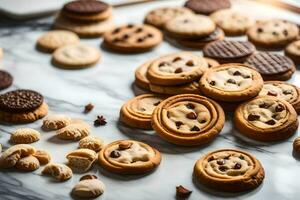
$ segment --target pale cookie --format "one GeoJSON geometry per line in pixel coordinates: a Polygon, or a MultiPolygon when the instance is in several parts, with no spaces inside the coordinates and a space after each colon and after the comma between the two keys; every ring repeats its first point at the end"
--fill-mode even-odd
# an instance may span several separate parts
{"type": "Polygon", "coordinates": [[[199,183],[211,188],[218,190],[229,192],[240,192],[255,189],[262,183],[265,176],[264,170],[260,162],[255,157],[248,153],[243,151],[232,149],[219,149],[221,150],[214,151],[207,154],[197,161],[194,167],[194,173],[195,177],[199,183]]]}
{"type": "Polygon", "coordinates": [[[33,171],[39,168],[40,166],[39,160],[35,157],[31,155],[20,159],[16,164],[16,168],[23,171],[33,171]]]}
{"type": "Polygon", "coordinates": [[[73,176],[73,173],[71,169],[67,166],[63,164],[49,163],[51,164],[47,164],[42,171],[42,174],[49,175],[56,179],[56,180],[61,181],[65,181],[69,179],[73,176]]]}
{"type": "Polygon", "coordinates": [[[98,152],[103,148],[104,144],[102,139],[97,137],[96,137],[89,136],[84,138],[79,141],[79,147],[80,149],[84,148],[92,150],[96,152],[98,152]]]}
{"type": "Polygon", "coordinates": [[[175,53],[167,55],[153,61],[150,66],[147,73],[147,77],[149,81],[153,84],[169,86],[174,85],[179,85],[192,82],[200,78],[200,77],[208,68],[208,64],[206,60],[202,57],[194,54],[190,52],[178,52],[180,53],[175,53]]]}
{"type": "Polygon", "coordinates": [[[37,150],[32,156],[36,157],[41,165],[43,165],[47,164],[51,161],[51,157],[49,153],[47,151],[41,150],[37,150]]]}
{"type": "Polygon", "coordinates": [[[287,21],[278,19],[274,19],[272,20],[271,20],[259,22],[248,30],[247,33],[248,38],[251,42],[257,46],[265,48],[281,48],[285,46],[294,40],[296,40],[299,34],[299,30],[297,26],[297,25],[287,21]]]}
{"type": "Polygon", "coordinates": [[[18,129],[14,132],[12,134],[10,138],[10,141],[16,144],[27,144],[35,142],[39,140],[40,138],[40,133],[37,131],[33,129],[29,128],[21,128],[19,129],[18,129]]]}
{"type": "Polygon", "coordinates": [[[225,32],[225,35],[231,36],[235,36],[244,35],[249,28],[255,24],[255,20],[250,16],[242,12],[236,11],[229,9],[225,9],[217,11],[210,15],[210,17],[216,24],[218,26],[225,32]]]}
{"type": "Polygon", "coordinates": [[[71,122],[71,118],[65,115],[61,114],[56,114],[54,115],[50,115],[46,117],[43,121],[43,129],[48,130],[57,130],[62,128],[70,124],[71,122]]]}
{"type": "Polygon", "coordinates": [[[11,168],[15,166],[20,159],[31,155],[35,153],[36,151],[34,147],[30,145],[26,144],[17,144],[19,145],[15,145],[9,148],[1,154],[0,159],[0,168],[11,168]]]}
{"type": "Polygon", "coordinates": [[[72,140],[77,141],[89,135],[90,133],[90,126],[86,123],[82,121],[77,121],[79,122],[74,122],[61,129],[57,130],[57,137],[64,140],[72,140]]]}
{"type": "Polygon", "coordinates": [[[298,135],[298,138],[297,136],[293,142],[293,151],[297,154],[299,155],[300,153],[300,138],[298,135]]]}
{"type": "Polygon", "coordinates": [[[293,60],[295,64],[300,64],[300,40],[296,40],[298,41],[295,41],[289,44],[285,49],[285,55],[292,59],[293,60]]]}
{"type": "Polygon", "coordinates": [[[295,110],[291,104],[284,100],[275,97],[269,96],[261,96],[244,103],[240,105],[236,110],[234,116],[234,123],[239,132],[253,139],[263,141],[274,141],[283,140],[289,137],[294,134],[298,127],[298,123],[297,114],[295,110]]]}
{"type": "Polygon", "coordinates": [[[169,21],[178,16],[185,15],[191,15],[194,13],[189,9],[181,7],[163,7],[161,8],[157,8],[153,10],[146,14],[145,19],[145,23],[148,24],[152,25],[158,28],[164,28],[164,25],[169,21]]]}
{"type": "Polygon", "coordinates": [[[225,122],[225,117],[223,109],[215,102],[203,96],[191,94],[184,94],[170,97],[163,101],[157,106],[152,115],[152,127],[160,137],[172,143],[185,146],[201,145],[211,141],[219,134],[223,127],[225,122]]]}
{"type": "Polygon", "coordinates": [[[168,86],[158,85],[150,83],[150,90],[155,93],[167,95],[187,94],[200,94],[199,82],[198,80],[193,82],[181,85],[172,86],[168,86]]]}
{"type": "Polygon", "coordinates": [[[88,149],[77,149],[67,154],[66,158],[68,159],[68,165],[73,169],[75,169],[80,172],[85,172],[89,170],[92,166],[92,165],[97,158],[97,154],[95,151],[88,149]]]}
{"type": "Polygon", "coordinates": [[[64,68],[75,68],[73,69],[80,68],[84,68],[89,67],[97,63],[100,59],[100,52],[96,48],[83,44],[72,44],[74,45],[69,45],[59,48],[53,53],[53,57],[52,59],[54,64],[59,67],[64,68]]]}
{"type": "Polygon", "coordinates": [[[184,16],[179,16],[174,18],[166,23],[165,28],[165,29],[167,33],[170,37],[179,38],[193,38],[198,39],[196,38],[207,36],[212,33],[213,33],[216,28],[216,26],[214,22],[208,17],[200,15],[182,15],[184,16]]]}
{"type": "Polygon", "coordinates": [[[144,94],[136,97],[126,102],[122,107],[120,113],[120,118],[119,116],[120,121],[124,123],[129,126],[137,128],[146,129],[151,129],[151,117],[152,113],[156,106],[158,106],[160,102],[164,100],[166,98],[163,96],[161,96],[153,94],[144,94]]]}
{"type": "Polygon", "coordinates": [[[72,194],[77,197],[86,198],[95,198],[99,196],[104,193],[105,189],[105,186],[100,180],[96,179],[86,179],[88,180],[83,180],[78,183],[74,186],[72,190],[72,194]]]}
{"type": "Polygon", "coordinates": [[[160,164],[161,160],[161,156],[159,151],[152,147],[144,143],[138,141],[130,140],[120,140],[109,144],[100,151],[98,159],[100,166],[111,172],[122,174],[143,174],[149,172],[153,170],[160,164]]]}
{"type": "Polygon", "coordinates": [[[67,45],[79,43],[79,37],[74,33],[69,31],[59,30],[54,30],[46,33],[39,38],[37,42],[37,48],[42,51],[50,53],[57,49],[58,48],[67,45]]]}

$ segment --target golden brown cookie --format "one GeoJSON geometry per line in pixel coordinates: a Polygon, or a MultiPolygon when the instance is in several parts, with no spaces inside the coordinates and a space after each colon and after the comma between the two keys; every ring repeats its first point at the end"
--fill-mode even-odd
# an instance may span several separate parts
{"type": "Polygon", "coordinates": [[[65,140],[70,140],[77,141],[89,135],[90,133],[90,126],[86,123],[82,121],[75,121],[61,129],[57,130],[56,134],[58,138],[65,140]]]}
{"type": "Polygon", "coordinates": [[[199,83],[199,81],[197,80],[195,81],[187,84],[172,86],[168,86],[158,85],[150,83],[150,90],[155,93],[163,94],[168,95],[186,94],[200,94],[199,83]]]}
{"type": "Polygon", "coordinates": [[[214,101],[203,96],[192,94],[184,94],[170,97],[163,101],[155,109],[152,116],[152,126],[158,135],[170,142],[176,144],[185,146],[200,145],[212,141],[220,132],[224,126],[225,116],[222,107],[214,101]]]}
{"type": "Polygon", "coordinates": [[[152,113],[156,106],[157,106],[166,98],[163,96],[152,94],[144,94],[139,96],[138,96],[126,102],[122,107],[120,113],[120,121],[131,127],[146,129],[151,129],[151,117],[152,113]]]}
{"type": "Polygon", "coordinates": [[[89,136],[84,138],[79,141],[79,147],[77,147],[81,149],[84,148],[89,149],[94,151],[97,152],[98,152],[103,148],[104,144],[102,139],[98,137],[95,137],[89,136]]]}
{"type": "Polygon", "coordinates": [[[92,166],[94,162],[97,158],[97,154],[95,151],[88,149],[77,149],[67,154],[66,157],[68,160],[68,165],[73,169],[80,172],[85,172],[89,170],[92,166]]]}
{"type": "Polygon", "coordinates": [[[50,115],[46,117],[43,121],[43,125],[42,128],[46,130],[57,130],[62,128],[70,124],[71,122],[71,118],[65,115],[61,114],[56,114],[54,115],[50,115]]]}
{"type": "Polygon", "coordinates": [[[73,173],[71,169],[67,166],[63,164],[51,163],[50,163],[46,165],[42,171],[42,174],[47,175],[49,175],[56,179],[56,180],[61,181],[65,181],[69,179],[73,176],[73,173]]]}
{"type": "Polygon", "coordinates": [[[296,40],[298,41],[295,41],[291,43],[286,47],[284,53],[285,51],[285,55],[292,59],[295,64],[300,64],[300,40],[296,40]]]}
{"type": "Polygon", "coordinates": [[[150,90],[149,81],[146,75],[149,67],[153,61],[154,60],[150,60],[148,61],[147,61],[138,67],[135,71],[135,84],[139,87],[146,90],[150,90]]]}
{"type": "Polygon", "coordinates": [[[141,174],[149,172],[153,170],[160,164],[161,160],[161,156],[159,151],[152,147],[144,143],[138,141],[130,140],[120,140],[109,144],[100,151],[98,159],[100,166],[111,172],[122,174],[141,174]]]}
{"type": "Polygon", "coordinates": [[[36,157],[41,165],[43,165],[47,164],[51,161],[51,157],[49,153],[47,151],[41,150],[37,150],[32,156],[36,157]]]}
{"type": "Polygon", "coordinates": [[[215,67],[213,67],[206,71],[200,80],[200,90],[206,95],[216,100],[219,100],[227,102],[238,102],[252,98],[258,95],[263,86],[263,80],[259,73],[246,65],[242,64],[232,63],[225,64],[215,67]]]}
{"type": "Polygon", "coordinates": [[[37,131],[33,129],[29,128],[21,128],[19,129],[18,129],[14,132],[12,134],[10,138],[10,141],[16,144],[27,144],[35,142],[39,140],[40,138],[40,133],[37,131]]]}
{"type": "Polygon", "coordinates": [[[31,155],[30,156],[24,157],[19,160],[16,164],[16,168],[23,171],[33,171],[39,168],[40,166],[39,160],[35,157],[31,155]]]}
{"type": "Polygon", "coordinates": [[[219,149],[221,150],[214,151],[207,154],[197,161],[194,167],[194,174],[197,180],[202,184],[214,189],[229,192],[240,192],[254,189],[262,183],[265,176],[264,170],[261,164],[255,157],[248,153],[240,150],[230,149],[219,149]]]}
{"type": "Polygon", "coordinates": [[[285,139],[289,137],[294,134],[298,127],[298,123],[297,114],[295,110],[291,104],[284,100],[275,97],[269,96],[262,96],[253,99],[240,105],[236,110],[234,116],[234,122],[235,126],[241,134],[245,135],[253,139],[263,141],[276,141],[285,139]]]}
{"type": "Polygon", "coordinates": [[[82,180],[75,185],[72,190],[72,194],[77,197],[84,198],[95,198],[99,196],[104,193],[105,189],[105,186],[100,180],[96,179],[85,179],[87,180],[82,180]]]}

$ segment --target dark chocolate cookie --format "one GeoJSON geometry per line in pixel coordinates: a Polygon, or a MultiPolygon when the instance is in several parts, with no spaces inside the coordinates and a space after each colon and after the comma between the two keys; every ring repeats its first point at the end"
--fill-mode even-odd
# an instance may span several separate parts
{"type": "Polygon", "coordinates": [[[184,6],[192,10],[196,13],[201,14],[208,15],[216,11],[221,9],[230,8],[231,6],[231,4],[229,0],[187,0],[184,6]]]}
{"type": "Polygon", "coordinates": [[[11,87],[12,81],[13,83],[13,78],[10,73],[6,72],[7,71],[0,70],[0,90],[8,88],[10,85],[11,87]]]}
{"type": "Polygon", "coordinates": [[[32,111],[36,109],[42,105],[43,101],[43,96],[37,92],[30,90],[14,90],[1,95],[0,96],[0,109],[4,111],[15,113],[26,112],[32,111]]]}
{"type": "Polygon", "coordinates": [[[93,1],[88,0],[86,1],[78,0],[76,1],[72,1],[64,5],[63,10],[63,11],[68,12],[73,14],[86,15],[91,15],[100,13],[104,11],[109,8],[108,4],[105,3],[100,1],[92,0],[93,1]]]}

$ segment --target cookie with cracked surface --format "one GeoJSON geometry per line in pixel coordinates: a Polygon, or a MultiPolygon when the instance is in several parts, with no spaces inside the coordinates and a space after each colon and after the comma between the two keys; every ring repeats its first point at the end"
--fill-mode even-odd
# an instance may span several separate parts
{"type": "Polygon", "coordinates": [[[255,157],[248,153],[240,150],[230,149],[221,149],[209,153],[205,155],[197,161],[194,167],[194,175],[197,180],[202,184],[208,187],[227,192],[239,192],[256,189],[263,181],[265,176],[263,167],[259,161],[255,157]]]}
{"type": "Polygon", "coordinates": [[[61,181],[65,181],[69,179],[73,176],[73,172],[72,172],[71,168],[64,164],[50,163],[46,165],[42,171],[42,174],[47,175],[49,175],[56,179],[56,180],[61,181]]]}
{"type": "Polygon", "coordinates": [[[152,171],[160,164],[161,160],[161,156],[159,151],[152,147],[147,144],[138,141],[130,140],[120,140],[109,144],[102,149],[99,153],[98,159],[100,166],[111,172],[121,174],[143,174],[152,171]]]}
{"type": "Polygon", "coordinates": [[[190,9],[196,13],[201,14],[208,15],[218,10],[223,9],[230,8],[231,6],[231,4],[229,0],[189,0],[185,2],[184,6],[190,9]]]}
{"type": "Polygon", "coordinates": [[[192,94],[184,94],[170,97],[163,101],[161,103],[154,111],[152,117],[152,126],[153,128],[159,136],[168,141],[175,144],[185,146],[192,146],[205,144],[213,140],[221,131],[224,125],[225,117],[223,109],[214,101],[203,96],[192,94]]]}
{"type": "Polygon", "coordinates": [[[204,94],[213,99],[217,100],[221,100],[227,102],[238,102],[250,99],[258,95],[263,86],[263,80],[259,73],[253,69],[244,64],[232,63],[225,64],[215,67],[213,67],[206,71],[200,80],[200,89],[204,94]]]}
{"type": "Polygon", "coordinates": [[[62,128],[68,125],[72,122],[71,118],[65,115],[61,114],[53,114],[55,115],[50,115],[46,117],[43,121],[43,125],[42,128],[46,130],[57,130],[62,128]]]}
{"type": "Polygon", "coordinates": [[[43,165],[47,164],[51,161],[51,157],[49,153],[47,151],[41,150],[37,150],[32,156],[36,157],[41,165],[43,165]]]}
{"type": "Polygon", "coordinates": [[[298,127],[298,123],[297,114],[295,110],[291,104],[284,100],[271,96],[262,96],[253,99],[240,105],[236,110],[234,116],[234,122],[235,126],[239,131],[242,134],[256,140],[263,141],[274,141],[283,140],[289,137],[294,134],[298,127]]]}
{"type": "Polygon", "coordinates": [[[122,107],[120,113],[120,118],[119,116],[120,121],[129,126],[137,128],[146,129],[150,129],[152,128],[151,123],[151,116],[155,107],[159,105],[161,101],[165,100],[165,96],[162,96],[154,94],[144,94],[136,97],[126,102],[122,107]]]}
{"type": "Polygon", "coordinates": [[[33,129],[29,128],[22,128],[18,129],[14,132],[12,134],[10,138],[10,141],[16,144],[29,144],[38,141],[40,138],[40,133],[37,131],[33,129]]]}
{"type": "Polygon", "coordinates": [[[68,165],[73,169],[74,169],[79,172],[85,172],[89,170],[92,166],[94,162],[97,158],[97,154],[95,151],[88,149],[77,149],[67,154],[66,157],[68,160],[68,165]]]}
{"type": "Polygon", "coordinates": [[[23,171],[32,171],[37,170],[40,166],[39,160],[35,157],[31,155],[30,156],[24,157],[19,160],[18,161],[16,164],[16,168],[23,171]]]}
{"type": "Polygon", "coordinates": [[[86,123],[83,121],[78,120],[80,121],[75,121],[68,125],[56,131],[56,135],[59,139],[66,140],[70,140],[77,141],[89,135],[90,133],[90,126],[86,123]]]}
{"type": "Polygon", "coordinates": [[[298,41],[295,41],[291,43],[286,47],[284,52],[286,53],[284,54],[295,62],[293,63],[300,64],[300,40],[296,40],[298,41]]]}
{"type": "Polygon", "coordinates": [[[92,150],[96,152],[98,152],[104,147],[104,143],[102,139],[98,137],[88,136],[84,138],[79,141],[79,147],[77,148],[81,149],[84,148],[92,150]]]}
{"type": "MultiPolygon", "coordinates": [[[[11,86],[13,82],[13,78],[11,74],[9,72],[2,70],[0,70],[0,90],[6,89],[7,88],[11,86]]],[[[0,57],[1,59],[1,54],[0,57]]]]}
{"type": "Polygon", "coordinates": [[[104,193],[105,189],[105,186],[102,181],[101,181],[97,179],[85,179],[87,180],[82,180],[75,185],[72,190],[72,194],[77,197],[86,198],[95,198],[99,196],[104,193]]]}

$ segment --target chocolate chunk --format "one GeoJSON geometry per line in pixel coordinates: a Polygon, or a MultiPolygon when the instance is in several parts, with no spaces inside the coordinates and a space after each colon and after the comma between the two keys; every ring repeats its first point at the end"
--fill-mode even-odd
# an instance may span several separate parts
{"type": "Polygon", "coordinates": [[[129,24],[128,23],[127,28],[133,28],[135,26],[133,24],[129,24]]]}
{"type": "Polygon", "coordinates": [[[255,114],[249,114],[247,119],[250,121],[253,121],[261,119],[260,118],[260,116],[255,114]]]}
{"type": "Polygon", "coordinates": [[[0,90],[5,89],[12,85],[13,79],[13,78],[10,73],[6,72],[7,71],[0,70],[0,90]]]}
{"type": "Polygon", "coordinates": [[[258,106],[261,108],[268,108],[270,106],[266,103],[264,102],[258,106]]]}
{"type": "Polygon", "coordinates": [[[143,31],[143,29],[141,28],[137,28],[135,32],[135,33],[139,33],[143,31]]]}
{"type": "Polygon", "coordinates": [[[139,43],[143,42],[144,40],[144,38],[138,38],[137,41],[139,43]]]}
{"type": "Polygon", "coordinates": [[[166,66],[164,65],[169,65],[169,63],[167,62],[161,62],[159,65],[159,67],[166,66]]]}
{"type": "Polygon", "coordinates": [[[162,101],[159,101],[153,104],[154,106],[158,106],[161,102],[162,101]]]}
{"type": "Polygon", "coordinates": [[[208,162],[210,162],[214,160],[214,157],[212,156],[208,158],[208,162]]]}
{"type": "Polygon", "coordinates": [[[243,155],[241,155],[238,157],[242,160],[244,160],[245,159],[243,155]]]}
{"type": "Polygon", "coordinates": [[[122,37],[122,40],[126,40],[130,37],[129,36],[128,34],[124,34],[122,37]]]}
{"type": "Polygon", "coordinates": [[[175,71],[175,73],[179,73],[183,72],[182,68],[177,68],[175,71]]]}
{"type": "Polygon", "coordinates": [[[98,14],[103,12],[108,9],[109,5],[105,3],[100,1],[84,1],[78,0],[76,1],[72,1],[64,5],[63,9],[61,9],[65,12],[81,15],[89,15],[98,14]]]}
{"type": "Polygon", "coordinates": [[[119,150],[125,150],[130,148],[132,144],[132,143],[126,141],[122,141],[119,145],[119,150]]]}
{"type": "Polygon", "coordinates": [[[237,163],[235,164],[233,169],[241,169],[242,165],[239,163],[237,163]]]}
{"type": "Polygon", "coordinates": [[[280,112],[284,110],[285,109],[283,105],[279,104],[275,107],[275,111],[278,112],[280,112]]]}
{"type": "Polygon", "coordinates": [[[284,90],[283,93],[285,95],[292,94],[292,90],[284,90]]]}
{"type": "Polygon", "coordinates": [[[176,196],[182,198],[187,198],[191,195],[192,191],[189,190],[181,185],[180,185],[176,187],[176,196]]]}
{"type": "Polygon", "coordinates": [[[189,103],[185,106],[189,109],[194,109],[196,107],[191,103],[189,103]]]}
{"type": "Polygon", "coordinates": [[[233,79],[228,79],[227,82],[232,84],[236,84],[236,81],[233,79]]]}
{"type": "Polygon", "coordinates": [[[283,32],[284,35],[287,36],[288,36],[288,31],[285,29],[283,32]]]}
{"type": "Polygon", "coordinates": [[[207,121],[204,119],[199,122],[201,123],[205,123],[207,121]]]}
{"type": "Polygon", "coordinates": [[[222,159],[218,160],[217,159],[217,164],[220,165],[224,165],[225,163],[226,162],[222,159]]]}
{"type": "Polygon", "coordinates": [[[176,121],[175,124],[177,128],[178,130],[182,124],[183,126],[183,122],[179,121],[176,121]]]}
{"type": "Polygon", "coordinates": [[[213,86],[217,84],[216,83],[215,81],[210,81],[209,84],[213,86]]]}
{"type": "Polygon", "coordinates": [[[173,62],[176,62],[182,60],[180,57],[175,57],[173,60],[173,62]]]}
{"type": "Polygon", "coordinates": [[[149,33],[147,35],[148,38],[152,38],[153,36],[153,34],[149,33]]]}
{"type": "Polygon", "coordinates": [[[277,92],[271,90],[269,91],[268,91],[267,95],[272,96],[277,96],[277,92]]]}
{"type": "Polygon", "coordinates": [[[262,33],[263,31],[263,29],[262,28],[258,28],[257,31],[258,33],[262,33]]]}
{"type": "Polygon", "coordinates": [[[235,76],[240,76],[241,74],[241,72],[237,71],[236,71],[232,74],[235,76]]]}
{"type": "Polygon", "coordinates": [[[228,168],[225,166],[221,166],[220,165],[219,170],[223,172],[227,170],[228,168]]]}
{"type": "Polygon", "coordinates": [[[116,34],[120,32],[121,28],[115,28],[112,33],[112,34],[116,34]]]}
{"type": "Polygon", "coordinates": [[[276,123],[276,121],[272,119],[271,119],[266,122],[265,123],[269,125],[275,125],[276,123]]]}
{"type": "Polygon", "coordinates": [[[192,67],[190,66],[194,66],[194,62],[191,60],[190,60],[186,62],[186,65],[192,67]]]}
{"type": "Polygon", "coordinates": [[[189,130],[192,131],[200,131],[200,128],[196,126],[194,126],[189,130]]]}
{"type": "Polygon", "coordinates": [[[115,158],[117,158],[121,156],[121,153],[119,151],[115,150],[110,153],[110,157],[115,158]]]}
{"type": "Polygon", "coordinates": [[[189,119],[197,119],[197,117],[196,113],[192,112],[191,112],[187,114],[186,113],[186,117],[189,119]]]}

